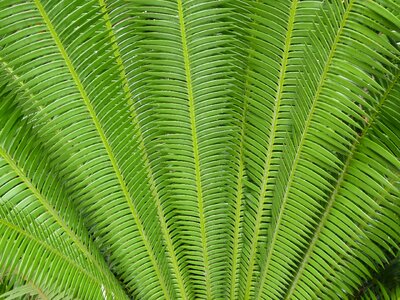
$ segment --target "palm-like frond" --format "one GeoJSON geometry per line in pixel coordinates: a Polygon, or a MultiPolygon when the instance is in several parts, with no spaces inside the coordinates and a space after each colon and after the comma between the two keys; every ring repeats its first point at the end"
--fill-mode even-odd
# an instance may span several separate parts
{"type": "Polygon", "coordinates": [[[180,265],[189,264],[193,267],[184,271],[187,277],[191,278],[197,295],[204,294],[207,298],[220,297],[225,278],[224,263],[221,258],[226,249],[225,243],[227,222],[224,217],[228,208],[222,198],[228,198],[225,190],[228,183],[228,170],[229,114],[226,113],[229,106],[228,96],[224,95],[229,88],[229,79],[225,76],[229,71],[227,45],[228,38],[225,33],[227,25],[224,20],[226,9],[216,7],[212,2],[195,6],[191,3],[160,1],[135,7],[139,16],[137,22],[138,47],[142,50],[137,55],[145,66],[142,84],[146,86],[146,91],[140,86],[134,87],[145,91],[140,93],[142,109],[151,107],[155,116],[153,120],[145,120],[159,130],[158,143],[165,145],[157,154],[166,171],[165,180],[169,185],[162,188],[168,196],[163,200],[171,216],[168,223],[171,233],[175,238],[175,251],[181,253],[180,265]],[[194,31],[197,27],[202,29],[198,32],[194,31]],[[212,20],[215,24],[208,24],[212,20]]]}
{"type": "Polygon", "coordinates": [[[290,109],[293,104],[293,88],[296,81],[297,70],[291,73],[290,66],[296,67],[302,56],[302,51],[292,43],[305,41],[301,41],[308,34],[307,29],[320,2],[316,1],[301,3],[294,1],[274,2],[270,1],[264,4],[256,3],[251,8],[252,25],[249,30],[250,36],[249,40],[254,49],[250,48],[248,56],[248,66],[246,70],[246,83],[244,95],[248,104],[246,115],[246,128],[245,157],[247,164],[246,170],[249,177],[247,184],[248,194],[247,208],[244,218],[244,236],[243,251],[246,257],[243,261],[242,266],[241,293],[247,299],[251,294],[253,274],[256,267],[256,258],[259,249],[265,246],[268,226],[271,218],[272,188],[276,179],[279,163],[282,156],[283,143],[290,125],[289,118],[290,109]],[[265,47],[259,48],[260,44],[265,47]]]}
{"type": "MultiPolygon", "coordinates": [[[[314,237],[318,235],[330,213],[338,187],[341,183],[354,154],[356,145],[364,135],[364,131],[357,137],[357,129],[364,125],[366,130],[370,127],[362,121],[363,113],[367,116],[369,122],[373,122],[374,116],[368,116],[369,108],[376,106],[379,110],[396,82],[397,76],[386,91],[371,79],[372,70],[375,65],[385,74],[380,74],[380,78],[390,72],[386,69],[392,67],[386,56],[395,58],[398,50],[382,37],[370,29],[370,20],[364,20],[358,16],[358,11],[368,9],[368,3],[357,3],[351,0],[349,3],[329,5],[320,18],[320,23],[332,25],[323,28],[323,32],[316,30],[310,37],[311,48],[306,51],[305,60],[307,60],[306,69],[300,81],[300,86],[308,87],[300,91],[294,116],[294,138],[284,159],[288,159],[281,171],[283,174],[276,184],[272,221],[269,232],[269,239],[265,261],[261,268],[260,292],[280,294],[294,269],[304,246],[315,229],[314,237]],[[339,59],[348,54],[340,49],[348,49],[348,43],[360,45],[363,52],[353,59],[351,66],[339,59]],[[348,150],[337,149],[336,143],[329,143],[329,139],[342,140],[342,147],[352,142],[353,146],[348,150]],[[371,41],[371,48],[361,44],[367,30],[371,31],[368,37],[371,41]],[[274,260],[274,251],[286,253],[285,264],[279,259],[274,260]],[[339,98],[341,104],[348,110],[338,110],[334,98],[339,98]],[[313,186],[313,192],[307,191],[305,181],[313,186]],[[297,218],[290,214],[285,214],[286,209],[301,217],[297,218]],[[365,73],[359,71],[357,63],[366,69],[365,73]],[[379,94],[380,101],[375,101],[374,94],[379,94]],[[264,285],[265,281],[275,276],[276,280],[271,280],[264,285]],[[344,163],[340,161],[343,156],[348,158],[344,163]],[[365,107],[364,112],[357,105],[365,107]],[[328,201],[325,197],[332,193],[328,201]],[[371,60],[371,66],[366,65],[371,60]],[[337,182],[335,188],[332,182],[337,182]],[[312,80],[316,76],[317,80],[312,80]],[[344,90],[348,92],[344,95],[344,90]]],[[[384,188],[384,181],[388,179],[383,176],[377,188],[384,188]]],[[[313,236],[310,243],[311,249],[316,240],[313,236]]],[[[396,178],[396,174],[386,174],[392,178],[396,178]]],[[[305,256],[307,260],[310,250],[306,250],[305,256]]],[[[290,298],[295,282],[288,295],[290,298]]],[[[362,171],[358,165],[357,173],[362,171]]],[[[365,175],[372,176],[365,170],[365,175]]],[[[303,271],[301,265],[299,271],[303,271]]]]}
{"type": "Polygon", "coordinates": [[[1,272],[5,274],[17,274],[35,286],[43,287],[45,293],[57,294],[68,290],[69,285],[74,288],[69,291],[68,298],[99,297],[104,293],[120,298],[126,298],[125,293],[91,240],[62,186],[56,179],[45,156],[41,155],[44,150],[39,143],[35,140],[35,136],[22,119],[19,110],[10,105],[15,96],[9,86],[3,86],[0,112],[0,154],[2,187],[1,194],[0,210],[2,238],[1,247],[2,259],[1,272]],[[78,286],[72,284],[76,280],[80,280],[87,286],[87,290],[77,290],[78,286]],[[66,275],[54,280],[64,268],[66,275]],[[47,275],[43,276],[42,270],[46,270],[47,275]]]}
{"type": "MultiPolygon", "coordinates": [[[[94,1],[4,0],[0,5],[0,278],[5,280],[6,299],[29,297],[60,299],[329,299],[350,298],[398,253],[400,241],[400,202],[399,179],[400,161],[399,4],[392,0],[299,1],[245,0],[98,0],[94,1]]],[[[398,291],[377,283],[377,288],[362,293],[365,298],[395,297],[398,291]]]]}

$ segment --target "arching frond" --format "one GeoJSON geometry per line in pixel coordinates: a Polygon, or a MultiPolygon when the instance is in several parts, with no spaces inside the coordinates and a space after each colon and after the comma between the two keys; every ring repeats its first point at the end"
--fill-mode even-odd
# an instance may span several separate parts
{"type": "Polygon", "coordinates": [[[295,43],[304,43],[307,33],[307,25],[312,25],[311,20],[321,2],[315,1],[301,3],[297,1],[267,1],[263,3],[254,2],[249,8],[250,21],[248,32],[249,36],[248,40],[249,46],[246,64],[244,93],[242,96],[246,105],[245,128],[245,153],[246,169],[249,179],[246,185],[248,189],[243,227],[243,251],[245,259],[241,261],[240,295],[246,299],[252,294],[254,286],[254,271],[260,272],[256,268],[260,247],[266,244],[266,232],[271,217],[272,189],[282,152],[282,144],[286,133],[289,129],[290,108],[293,103],[292,90],[298,73],[290,71],[290,65],[297,66],[302,55],[302,48],[296,47],[295,43]]]}
{"type": "Polygon", "coordinates": [[[14,15],[16,7],[30,17],[17,27],[4,21],[4,33],[8,37],[2,39],[3,47],[0,55],[5,71],[23,88],[24,96],[18,99],[26,114],[31,116],[33,122],[38,123],[37,131],[49,151],[53,162],[58,165],[62,177],[68,182],[68,186],[76,205],[84,218],[86,225],[95,236],[99,247],[106,252],[117,275],[129,273],[124,280],[129,290],[136,290],[156,298],[162,295],[168,298],[172,297],[171,282],[158,222],[155,213],[156,207],[144,172],[138,169],[143,169],[142,154],[137,146],[139,140],[123,133],[136,131],[131,122],[128,103],[122,101],[125,97],[116,60],[99,4],[91,1],[82,6],[75,2],[67,4],[38,2],[15,4],[3,9],[3,14],[14,15]],[[29,47],[20,47],[21,35],[30,37],[33,41],[29,47]],[[152,284],[138,287],[138,278],[152,278],[152,284]],[[69,28],[61,28],[62,24],[70,24],[69,28]],[[114,228],[108,227],[111,220],[114,228]],[[88,69],[87,62],[93,60],[88,69]],[[36,64],[41,64],[41,68],[35,68],[36,64]],[[79,12],[90,11],[88,15],[79,12]]]}
{"type": "MultiPolygon", "coordinates": [[[[227,248],[225,243],[228,221],[223,218],[227,211],[228,200],[226,186],[231,184],[228,180],[228,168],[230,124],[228,95],[230,87],[228,55],[230,37],[227,33],[228,24],[226,20],[229,10],[224,7],[224,2],[207,1],[196,5],[196,1],[157,1],[128,6],[135,18],[131,24],[116,25],[117,32],[121,28],[120,34],[131,36],[137,55],[138,61],[129,61],[126,49],[121,50],[128,70],[140,64],[141,70],[137,70],[127,75],[138,98],[136,108],[143,113],[139,118],[150,129],[145,134],[145,142],[150,152],[157,156],[152,163],[153,168],[163,167],[165,171],[157,174],[165,180],[161,188],[167,195],[162,200],[163,206],[167,208],[169,233],[173,236],[172,244],[174,249],[179,255],[179,268],[192,282],[196,297],[217,298],[224,292],[225,262],[220,260],[227,248]],[[154,152],[155,142],[164,145],[158,152],[154,152]],[[156,142],[152,140],[157,133],[156,142]],[[149,108],[153,109],[149,116],[149,108]]],[[[188,292],[193,288],[187,287],[188,292]]]]}
{"type": "Polygon", "coordinates": [[[1,172],[0,207],[0,223],[2,236],[0,250],[2,264],[0,270],[3,275],[16,273],[20,279],[29,280],[35,286],[39,286],[47,293],[62,293],[70,288],[67,298],[101,295],[103,287],[106,292],[122,299],[126,297],[125,293],[109,269],[100,253],[91,240],[78,215],[54,172],[50,169],[47,157],[43,154],[44,150],[37,141],[33,132],[21,117],[19,110],[12,105],[12,101],[15,96],[9,85],[3,85],[0,91],[1,98],[0,111],[0,168],[1,172]],[[88,286],[87,290],[82,290],[78,283],[73,284],[76,276],[81,273],[81,278],[88,286]],[[64,268],[65,276],[57,279],[60,268],[64,268]],[[47,270],[48,276],[43,276],[40,269],[47,270]],[[42,257],[41,261],[35,262],[36,257],[42,257]]]}
{"type": "MultiPolygon", "coordinates": [[[[387,38],[369,29],[375,21],[388,26],[385,31],[389,32],[396,27],[386,19],[364,19],[359,17],[359,11],[369,9],[368,2],[351,1],[348,3],[338,3],[327,6],[320,18],[320,23],[311,35],[311,44],[305,57],[307,61],[304,77],[299,83],[301,90],[296,105],[293,143],[288,148],[282,173],[276,185],[272,222],[269,232],[269,239],[265,261],[261,268],[260,293],[281,295],[285,290],[285,285],[290,283],[292,273],[296,270],[296,266],[311,236],[311,245],[318,240],[318,236],[312,237],[312,231],[318,232],[321,225],[315,225],[324,223],[333,200],[326,200],[326,195],[330,193],[336,194],[335,182],[340,185],[348,165],[352,159],[358,139],[364,135],[358,135],[358,130],[366,130],[370,127],[364,118],[372,122],[373,116],[370,111],[380,109],[398,78],[390,72],[394,66],[391,62],[398,54],[398,49],[389,43],[387,38]],[[360,46],[362,52],[352,59],[352,64],[348,64],[348,48],[354,45],[360,46]],[[372,76],[387,77],[392,82],[387,91],[379,83],[374,81],[372,76]],[[274,251],[287,254],[282,258],[274,255],[274,251]],[[371,39],[371,45],[362,44],[365,38],[371,39]],[[311,184],[313,191],[309,190],[304,182],[311,184]],[[342,163],[342,157],[347,157],[346,161],[342,163]]],[[[308,286],[312,284],[314,290],[317,278],[309,278],[308,286]]],[[[304,288],[302,297],[310,294],[310,290],[304,288]]],[[[382,189],[386,187],[382,181],[379,185],[382,189]]],[[[359,164],[355,172],[359,173],[361,169],[359,164]]],[[[396,177],[396,173],[391,173],[392,178],[396,177]]],[[[317,276],[314,269],[313,276],[317,276]]],[[[293,295],[289,292],[289,299],[293,295]]]]}
{"type": "Polygon", "coordinates": [[[400,85],[399,80],[400,4],[394,0],[90,0],[1,0],[0,5],[0,294],[7,299],[340,299],[348,298],[383,299],[397,296],[398,291],[379,277],[398,253],[400,242],[400,85]]]}

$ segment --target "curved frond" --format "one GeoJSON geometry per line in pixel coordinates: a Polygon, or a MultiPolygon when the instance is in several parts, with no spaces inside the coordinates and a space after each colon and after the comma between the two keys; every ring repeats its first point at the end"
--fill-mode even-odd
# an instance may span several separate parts
{"type": "Polygon", "coordinates": [[[400,243],[400,92],[399,73],[400,43],[400,4],[395,0],[76,0],[2,0],[0,4],[0,294],[7,299],[302,299],[385,298],[396,297],[397,290],[379,276],[398,254],[400,243]]]}
{"type": "MultiPolygon", "coordinates": [[[[138,36],[136,43],[138,56],[142,70],[142,75],[127,74],[132,81],[132,86],[138,98],[137,109],[143,115],[138,118],[152,126],[151,131],[158,130],[157,142],[163,145],[161,151],[157,153],[156,165],[162,164],[166,171],[162,189],[167,193],[163,203],[168,210],[168,225],[184,272],[191,281],[197,297],[217,298],[225,292],[223,283],[226,279],[225,264],[221,259],[227,248],[224,240],[227,235],[228,221],[223,218],[227,211],[226,203],[228,179],[229,135],[230,118],[226,113],[229,108],[228,96],[231,80],[225,75],[229,70],[228,44],[230,37],[225,33],[228,27],[227,18],[229,11],[224,5],[224,1],[207,1],[199,5],[194,1],[156,1],[130,7],[137,18],[130,30],[138,36]],[[149,107],[153,112],[149,117],[149,107]]],[[[147,145],[151,146],[151,141],[147,139],[147,145]]],[[[125,30],[125,35],[133,34],[125,30]]],[[[145,135],[150,139],[151,132],[145,135]]]]}
{"type": "Polygon", "coordinates": [[[1,101],[0,109],[0,221],[2,226],[1,233],[1,270],[3,274],[14,273],[21,278],[32,281],[47,292],[53,292],[62,293],[71,284],[71,291],[70,298],[84,298],[84,293],[90,293],[97,294],[103,288],[105,292],[126,299],[126,295],[91,240],[87,231],[84,227],[66,194],[56,175],[49,167],[47,157],[43,155],[43,148],[35,139],[33,132],[21,118],[20,111],[12,105],[12,101],[15,96],[9,85],[4,85],[0,92],[1,101]],[[72,286],[71,281],[57,282],[57,269],[64,264],[67,266],[65,272],[67,278],[82,272],[85,279],[91,287],[88,291],[82,291],[78,283],[72,286]],[[43,255],[43,268],[55,268],[51,276],[43,279],[38,267],[31,260],[42,255],[42,251],[47,252],[55,257],[48,260],[43,255]]]}
{"type": "MultiPolygon", "coordinates": [[[[331,275],[337,272],[341,273],[348,269],[360,276],[347,279],[341,276],[340,288],[342,289],[345,282],[351,287],[356,283],[369,274],[364,267],[382,264],[385,260],[385,251],[393,252],[392,248],[397,248],[400,241],[398,221],[396,225],[395,217],[400,208],[398,201],[399,191],[395,184],[400,174],[398,170],[400,165],[398,148],[394,153],[382,142],[377,143],[373,141],[374,132],[385,126],[384,113],[379,115],[380,111],[389,111],[388,107],[397,107],[395,111],[399,111],[398,100],[399,84],[397,75],[384,94],[377,109],[362,132],[356,139],[335,186],[327,203],[323,214],[293,281],[286,295],[287,300],[293,297],[302,298],[299,293],[307,291],[306,282],[301,280],[302,276],[310,277],[308,273],[312,268],[312,274],[316,277],[315,270],[320,270],[319,282],[326,287],[325,280],[332,280],[331,275]],[[312,253],[316,253],[320,256],[320,248],[325,248],[340,249],[343,250],[330,258],[329,262],[326,266],[320,259],[312,260],[312,253]],[[347,225],[339,230],[338,225],[332,226],[339,221],[347,225]],[[386,232],[389,238],[382,240],[382,232],[386,232]],[[375,120],[377,114],[383,119],[375,120]],[[359,253],[366,253],[365,257],[359,253]],[[297,286],[300,281],[302,286],[297,286]],[[371,210],[365,210],[368,206],[371,210]],[[320,276],[324,277],[323,281],[320,276]],[[328,274],[326,270],[330,270],[328,274]]],[[[315,290],[315,281],[313,281],[313,290],[315,290]]],[[[327,257],[321,257],[325,262],[327,257]]]]}
{"type": "MultiPolygon", "coordinates": [[[[139,113],[140,112],[133,101],[135,98],[130,90],[137,91],[129,85],[129,79],[132,75],[128,76],[127,70],[130,65],[123,59],[122,53],[125,49],[120,50],[120,46],[116,37],[123,35],[125,36],[133,33],[129,25],[124,27],[122,32],[117,31],[118,27],[115,24],[115,19],[113,19],[113,12],[110,8],[114,7],[118,10],[124,10],[126,7],[122,1],[114,1],[114,3],[109,3],[99,0],[103,12],[113,45],[114,53],[120,69],[120,73],[127,99],[127,102],[131,110],[131,113],[139,139],[139,146],[142,151],[145,168],[149,179],[150,188],[153,196],[156,201],[158,217],[161,224],[161,229],[173,270],[172,274],[176,279],[180,296],[187,300],[189,292],[182,268],[182,261],[178,259],[176,247],[172,239],[170,230],[167,223],[166,210],[163,205],[162,193],[158,187],[157,179],[160,175],[156,176],[153,171],[150,160],[151,150],[151,144],[146,144],[146,136],[143,132],[140,123],[139,113]],[[114,30],[112,21],[113,21],[116,28],[114,30]]],[[[116,19],[118,20],[126,14],[116,11],[116,19]]],[[[133,43],[133,47],[137,43],[133,43]]],[[[152,137],[151,135],[147,140],[152,137]]]]}
{"type": "MultiPolygon", "coordinates": [[[[131,153],[138,143],[137,139],[121,133],[136,132],[130,121],[130,114],[120,89],[121,85],[118,67],[115,61],[107,32],[100,29],[107,27],[97,2],[90,1],[83,6],[71,2],[67,7],[60,3],[56,4],[37,2],[16,6],[31,17],[17,28],[11,24],[3,28],[8,37],[2,39],[3,48],[0,56],[11,78],[23,86],[25,96],[18,99],[25,113],[30,115],[32,121],[39,124],[37,130],[45,145],[49,147],[52,160],[59,165],[61,175],[68,181],[69,189],[79,210],[85,217],[86,226],[95,234],[99,247],[107,252],[117,274],[131,273],[125,280],[129,290],[137,290],[153,297],[172,297],[171,283],[161,239],[160,228],[145,173],[138,169],[143,169],[141,153],[131,153]],[[13,50],[21,43],[20,34],[37,39],[28,47],[20,47],[17,54],[13,50]],[[153,279],[153,283],[139,288],[138,280],[149,276],[153,279]],[[57,62],[58,68],[54,67],[56,63],[46,63],[39,69],[33,67],[46,59],[57,62]],[[61,31],[60,24],[72,24],[61,31]],[[79,13],[86,10],[91,11],[88,15],[83,16],[79,13]],[[113,229],[109,228],[110,214],[113,221],[113,229]],[[85,64],[92,59],[89,69],[85,64]],[[33,51],[35,45],[41,48],[37,51],[33,51]],[[110,253],[112,248],[121,250],[110,253]],[[137,259],[141,256],[146,262],[137,259]],[[43,48],[45,41],[49,46],[43,48]],[[81,167],[70,169],[75,165],[81,167]],[[91,47],[86,47],[90,43],[91,47]]],[[[15,13],[15,5],[10,5],[4,12],[11,14],[15,13]]]]}
{"type": "Polygon", "coordinates": [[[249,47],[247,60],[246,83],[243,96],[247,104],[246,112],[245,143],[245,153],[246,169],[249,179],[246,185],[249,191],[246,201],[243,230],[244,239],[243,248],[244,258],[241,263],[240,295],[247,300],[253,292],[255,272],[259,272],[257,261],[260,250],[266,243],[266,234],[271,215],[272,189],[276,176],[282,153],[282,144],[290,125],[290,108],[293,104],[293,88],[296,82],[297,72],[293,72],[290,68],[298,65],[304,49],[297,44],[304,44],[307,36],[307,26],[311,26],[316,11],[321,1],[300,2],[296,1],[265,1],[265,3],[254,2],[250,9],[251,24],[249,26],[249,47]]]}
{"type": "Polygon", "coordinates": [[[376,98],[385,98],[385,89],[372,79],[371,75],[382,77],[387,74],[391,77],[391,68],[395,67],[391,62],[398,54],[398,49],[389,43],[386,37],[373,32],[369,27],[376,22],[389,26],[386,32],[391,32],[393,24],[381,19],[374,20],[359,18],[359,11],[368,9],[368,2],[349,1],[349,3],[329,4],[320,18],[320,24],[311,36],[311,44],[305,59],[307,63],[304,77],[298,84],[303,88],[300,92],[294,117],[294,135],[292,144],[289,144],[281,176],[277,181],[275,193],[276,202],[273,206],[272,226],[270,227],[266,258],[262,270],[260,288],[260,293],[279,295],[285,291],[285,285],[291,280],[290,276],[315,225],[317,220],[321,218],[321,212],[328,210],[329,204],[325,197],[327,192],[334,189],[332,182],[341,181],[340,176],[336,177],[339,171],[347,168],[341,161],[342,157],[351,157],[352,151],[350,144],[357,137],[357,132],[367,125],[362,117],[370,118],[369,112],[380,105],[376,98]],[[362,52],[349,63],[348,50],[349,44],[362,47],[362,52]],[[312,192],[305,189],[305,181],[314,187],[312,192]],[[288,253],[281,260],[275,253],[288,253]],[[364,44],[365,34],[371,39],[370,43],[364,44]],[[340,109],[337,108],[335,98],[340,100],[340,109]],[[268,277],[276,280],[266,281],[268,277]],[[313,80],[317,76],[318,80],[313,80]]]}

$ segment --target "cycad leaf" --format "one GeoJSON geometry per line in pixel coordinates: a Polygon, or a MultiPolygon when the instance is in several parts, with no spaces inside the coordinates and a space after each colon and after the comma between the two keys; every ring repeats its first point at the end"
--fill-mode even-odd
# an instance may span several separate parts
{"type": "MultiPolygon", "coordinates": [[[[136,131],[130,122],[130,115],[128,104],[121,100],[126,96],[122,92],[118,66],[115,61],[107,32],[98,30],[106,27],[100,8],[96,2],[91,1],[82,6],[75,3],[55,5],[51,3],[43,5],[39,0],[32,4],[23,4],[32,21],[21,28],[22,33],[37,38],[36,44],[43,44],[43,38],[49,44],[46,50],[51,56],[37,53],[30,48],[20,48],[32,54],[14,56],[13,47],[21,41],[12,34],[13,27],[5,27],[5,33],[9,33],[8,38],[2,40],[6,46],[2,50],[1,58],[8,66],[10,78],[17,79],[24,90],[26,97],[19,99],[24,111],[32,115],[32,121],[37,122],[39,135],[50,150],[50,154],[61,170],[62,175],[68,182],[71,193],[79,210],[85,217],[86,226],[92,230],[101,249],[107,251],[117,274],[130,273],[125,279],[129,291],[134,289],[157,298],[162,294],[167,298],[171,297],[172,290],[164,253],[156,210],[148,185],[141,161],[142,157],[137,146],[137,139],[123,133],[136,131]],[[40,70],[32,69],[38,61],[45,59],[57,60],[59,67],[55,69],[53,64],[45,64],[40,70]],[[138,287],[139,278],[148,278],[152,278],[152,284],[138,287]],[[88,15],[82,16],[78,13],[85,10],[91,11],[88,15]],[[72,24],[61,30],[60,24],[72,24]],[[89,69],[84,63],[93,60],[89,69]],[[108,228],[110,220],[114,220],[112,228],[108,228]],[[60,97],[60,89],[66,96],[60,97]],[[27,59],[24,64],[20,65],[22,59],[27,59]]],[[[13,14],[14,5],[3,11],[13,14]]]]}
{"type": "MultiPolygon", "coordinates": [[[[166,194],[163,205],[168,208],[168,223],[184,273],[191,279],[196,292],[196,297],[205,298],[221,297],[224,292],[223,283],[226,280],[223,255],[227,249],[224,240],[227,235],[227,222],[222,216],[226,215],[227,206],[224,202],[228,181],[229,132],[228,97],[230,86],[228,58],[228,42],[230,38],[225,32],[228,26],[225,19],[230,11],[224,7],[224,1],[209,1],[196,5],[196,1],[153,1],[132,7],[132,11],[137,15],[136,26],[131,27],[132,32],[137,34],[138,58],[141,62],[142,72],[141,76],[128,75],[138,96],[137,110],[141,112],[139,118],[152,127],[146,135],[150,140],[153,130],[158,129],[158,141],[163,147],[152,167],[163,165],[165,170],[163,190],[166,194]],[[153,113],[149,116],[149,107],[153,113]]],[[[147,145],[151,146],[151,141],[147,139],[147,145]]],[[[133,34],[125,30],[126,35],[133,34]]]]}
{"type": "Polygon", "coordinates": [[[241,260],[240,296],[247,299],[253,291],[254,285],[254,271],[260,271],[256,267],[256,262],[260,247],[266,243],[266,234],[271,215],[272,189],[282,153],[282,143],[290,125],[289,114],[293,99],[292,94],[296,79],[295,67],[300,63],[304,44],[307,33],[307,25],[311,25],[313,15],[320,4],[319,0],[302,3],[298,1],[265,1],[265,3],[254,2],[248,5],[250,19],[249,30],[249,47],[247,59],[247,68],[245,74],[244,100],[246,104],[245,153],[246,170],[248,175],[246,209],[244,216],[243,235],[243,251],[245,259],[241,260]]]}
{"type": "MultiPolygon", "coordinates": [[[[385,116],[387,108],[394,105],[399,108],[397,99],[399,91],[398,74],[387,89],[380,102],[378,109],[372,117],[362,133],[358,136],[327,204],[324,213],[287,294],[285,298],[298,297],[300,292],[296,292],[297,284],[299,291],[306,291],[305,282],[301,282],[301,276],[311,277],[305,273],[325,277],[326,280],[338,272],[344,272],[348,267],[354,272],[359,269],[359,280],[369,275],[364,266],[368,265],[372,266],[383,263],[385,259],[384,251],[390,251],[394,247],[398,247],[400,237],[398,233],[400,228],[393,217],[398,214],[400,206],[397,199],[400,192],[394,183],[398,179],[400,163],[398,149],[394,153],[379,139],[379,144],[372,141],[375,132],[381,133],[379,129],[386,123],[385,116]],[[310,263],[312,259],[312,253],[320,252],[317,245],[323,248],[323,243],[330,248],[335,248],[336,241],[343,241],[341,247],[344,251],[335,259],[331,259],[324,268],[321,261],[310,263]],[[382,239],[381,232],[386,232],[388,238],[382,239]],[[336,223],[342,225],[340,230],[332,225],[336,223]],[[342,270],[336,270],[338,265],[342,265],[342,270]],[[367,256],[360,256],[359,252],[367,254],[367,256]],[[354,178],[364,178],[361,180],[354,180],[354,178]],[[317,269],[320,275],[315,274],[317,269]],[[380,119],[375,119],[378,114],[380,119]],[[331,270],[327,274],[325,270],[331,270]]],[[[340,284],[346,283],[342,278],[340,284]]],[[[325,282],[320,279],[321,284],[325,282]]]]}
{"type": "MultiPolygon", "coordinates": [[[[340,162],[342,155],[350,157],[353,150],[338,153],[337,142],[326,143],[330,138],[348,143],[354,139],[359,129],[367,125],[363,121],[379,102],[373,98],[385,99],[385,89],[371,79],[371,73],[377,76],[378,70],[373,68],[376,64],[383,73],[379,78],[386,74],[393,78],[390,71],[394,66],[390,61],[399,51],[387,42],[386,48],[376,48],[377,44],[385,44],[385,37],[377,34],[367,33],[371,43],[363,44],[363,53],[349,63],[347,48],[349,43],[359,43],[367,27],[374,21],[378,22],[381,20],[358,20],[358,10],[364,8],[362,3],[351,1],[349,3],[329,5],[321,16],[319,25],[311,37],[311,45],[305,58],[307,62],[305,76],[299,83],[301,89],[294,117],[294,137],[293,146],[289,146],[281,176],[276,185],[276,201],[273,207],[273,219],[269,234],[268,249],[261,277],[260,292],[278,295],[285,292],[285,287],[290,281],[290,273],[292,273],[306,243],[323,206],[329,207],[325,199],[328,190],[333,189],[332,182],[339,171],[347,168],[340,162]],[[315,195],[309,194],[299,182],[304,179],[316,188],[315,195]],[[309,218],[293,218],[293,215],[286,214],[286,210],[293,211],[300,216],[302,210],[309,218]],[[340,102],[347,110],[340,110],[331,101],[339,96],[340,102]],[[275,256],[276,251],[282,253],[290,252],[284,261],[275,256]],[[346,88],[339,94],[336,82],[340,82],[346,88]],[[363,106],[364,117],[354,104],[363,106]],[[317,72],[319,80],[312,80],[317,72]],[[369,56],[373,56],[380,60],[372,60],[369,56]],[[357,72],[358,78],[354,77],[353,72],[357,72]],[[268,282],[267,278],[276,278],[268,282]],[[336,127],[341,128],[341,132],[337,131],[336,127]],[[299,201],[304,204],[299,206],[299,201]],[[365,63],[370,62],[372,66],[365,63]]],[[[372,178],[367,183],[372,183],[372,178]]]]}
{"type": "Polygon", "coordinates": [[[84,298],[79,284],[72,285],[71,281],[57,280],[57,269],[52,269],[50,276],[44,278],[35,268],[31,259],[41,255],[41,250],[49,254],[52,258],[47,261],[45,255],[42,262],[43,267],[53,268],[66,265],[65,276],[73,276],[81,272],[84,279],[91,288],[86,292],[96,294],[103,287],[106,292],[125,299],[126,295],[90,239],[88,234],[61,185],[57,180],[57,175],[50,169],[47,158],[43,153],[43,149],[37,141],[33,132],[21,118],[20,111],[11,103],[15,95],[8,85],[4,85],[0,92],[1,101],[0,108],[0,199],[1,245],[1,271],[5,273],[15,273],[22,278],[28,279],[47,292],[53,292],[62,293],[69,285],[71,289],[70,298],[84,298]],[[12,247],[13,243],[20,244],[20,247],[12,247]],[[24,250],[21,246],[29,248],[24,250]],[[60,290],[58,285],[62,286],[60,290]]]}
{"type": "Polygon", "coordinates": [[[92,299],[340,299],[360,295],[374,299],[396,297],[396,290],[387,288],[377,275],[399,251],[400,89],[398,81],[400,6],[397,0],[134,0],[72,0],[2,0],[0,4],[0,277],[0,291],[10,298],[92,299]],[[372,290],[366,282],[379,282],[372,290]]]}

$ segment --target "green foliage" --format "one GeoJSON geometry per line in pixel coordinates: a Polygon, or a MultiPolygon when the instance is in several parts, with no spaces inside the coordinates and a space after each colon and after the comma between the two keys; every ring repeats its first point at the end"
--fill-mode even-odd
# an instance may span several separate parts
{"type": "Polygon", "coordinates": [[[378,299],[399,299],[398,258],[400,240],[400,88],[399,76],[400,6],[398,0],[95,0],[2,0],[0,4],[0,292],[3,299],[378,299]]]}
{"type": "Polygon", "coordinates": [[[385,299],[398,299],[400,296],[400,257],[398,254],[397,257],[391,261],[382,268],[362,285],[361,289],[355,293],[355,299],[374,299],[378,298],[385,299]]]}

